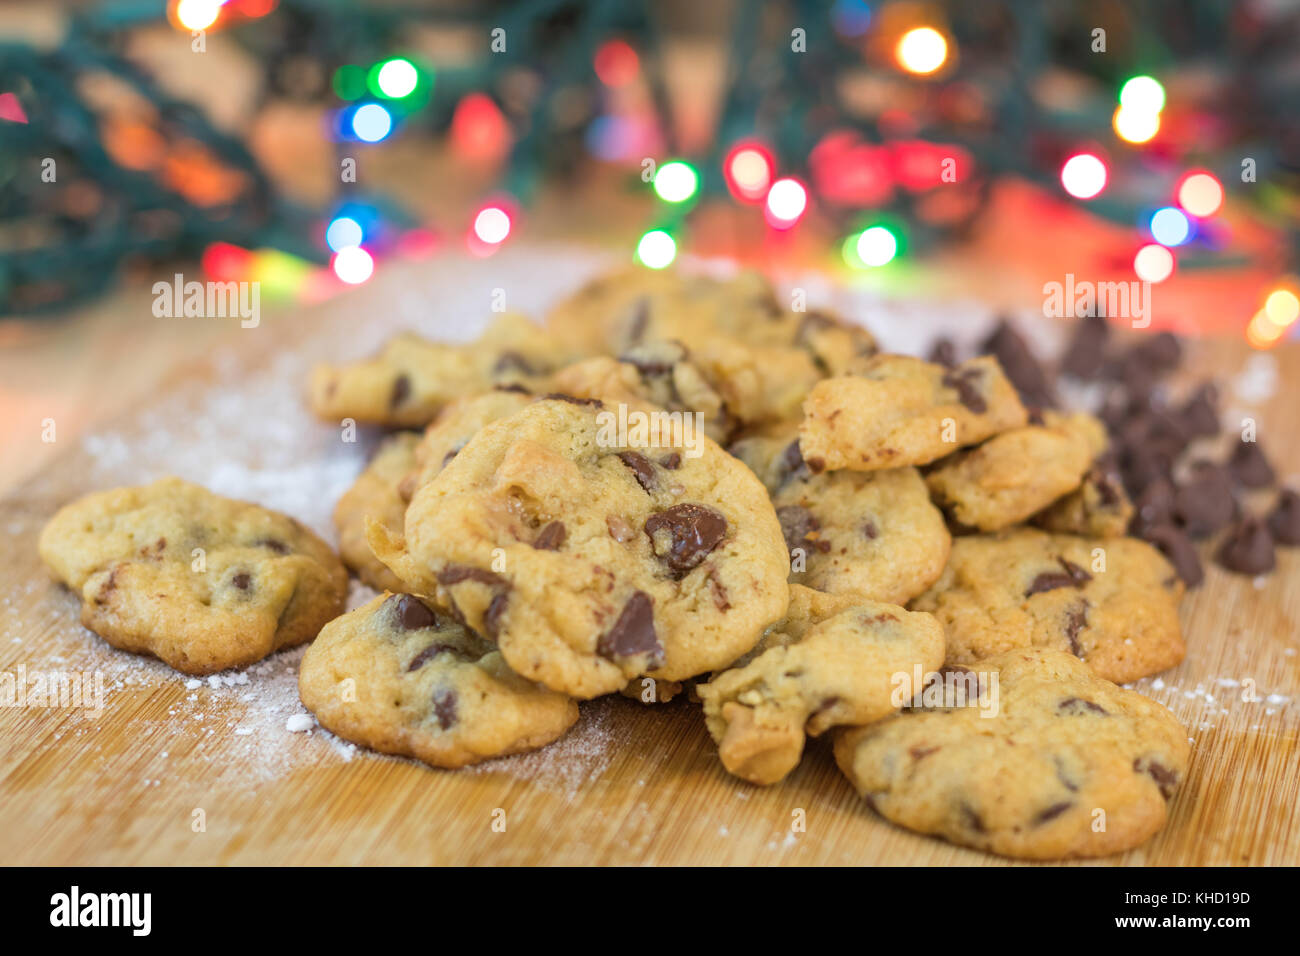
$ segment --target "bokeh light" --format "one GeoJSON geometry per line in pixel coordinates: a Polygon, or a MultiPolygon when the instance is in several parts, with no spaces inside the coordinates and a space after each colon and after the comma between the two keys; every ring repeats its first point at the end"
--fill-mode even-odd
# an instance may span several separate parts
{"type": "Polygon", "coordinates": [[[392,128],[392,119],[390,114],[382,105],[375,103],[367,103],[357,108],[353,115],[351,124],[354,135],[359,139],[366,142],[373,143],[383,140],[390,132],[392,128]]]}
{"type": "Polygon", "coordinates": [[[476,215],[473,226],[473,231],[478,240],[488,245],[499,245],[508,237],[511,229],[511,222],[510,217],[506,211],[498,206],[486,206],[476,215]]]}
{"type": "Polygon", "coordinates": [[[601,44],[594,57],[594,69],[601,82],[610,87],[618,87],[626,85],[634,81],[639,73],[639,58],[637,52],[626,42],[620,39],[614,39],[601,44]]]}
{"type": "Polygon", "coordinates": [[[1089,199],[1095,197],[1104,189],[1107,182],[1107,168],[1100,158],[1090,153],[1080,153],[1070,157],[1063,166],[1061,173],[1061,183],[1069,194],[1080,199],[1089,199]]]}
{"type": "Polygon", "coordinates": [[[1205,172],[1197,172],[1186,177],[1179,187],[1177,197],[1179,205],[1189,213],[1200,218],[1211,216],[1221,208],[1224,197],[1223,187],[1213,175],[1205,172]]]}
{"type": "Polygon", "coordinates": [[[1145,282],[1156,283],[1164,282],[1172,273],[1174,266],[1173,254],[1166,247],[1156,244],[1149,244],[1140,248],[1134,259],[1134,270],[1139,279],[1145,282]]]}
{"type": "Polygon", "coordinates": [[[1179,209],[1172,207],[1165,207],[1156,211],[1151,217],[1149,226],[1152,237],[1160,244],[1170,247],[1178,246],[1187,241],[1191,232],[1191,224],[1185,214],[1179,209]]]}
{"type": "Polygon", "coordinates": [[[1279,327],[1284,328],[1294,324],[1300,316],[1300,300],[1295,293],[1288,289],[1276,289],[1267,297],[1263,311],[1268,320],[1279,327]]]}
{"type": "Polygon", "coordinates": [[[869,267],[878,267],[887,264],[896,257],[898,250],[898,239],[890,229],[880,224],[863,230],[856,240],[855,251],[862,264],[869,267]]]}
{"type": "Polygon", "coordinates": [[[379,94],[391,99],[401,99],[413,93],[419,83],[419,74],[416,68],[410,61],[403,58],[394,58],[385,62],[379,67],[376,79],[379,94]]]}
{"type": "Polygon", "coordinates": [[[770,225],[778,229],[788,229],[797,223],[806,210],[808,198],[806,188],[798,180],[791,178],[784,178],[774,182],[768,193],[766,201],[765,216],[770,225]]]}
{"type": "Polygon", "coordinates": [[[1156,112],[1149,112],[1121,105],[1116,110],[1113,117],[1113,126],[1117,135],[1125,141],[1136,144],[1146,143],[1154,137],[1160,128],[1160,115],[1156,112]]]}
{"type": "Polygon", "coordinates": [[[1151,76],[1141,75],[1131,78],[1122,85],[1119,95],[1119,103],[1123,108],[1140,113],[1157,114],[1163,110],[1166,100],[1166,95],[1163,86],[1151,76]]]}
{"type": "Polygon", "coordinates": [[[653,269],[664,269],[674,261],[677,250],[675,241],[670,234],[663,230],[651,230],[644,234],[639,241],[636,250],[636,258],[644,265],[653,269]]]}
{"type": "Polygon", "coordinates": [[[771,155],[765,148],[753,143],[743,143],[735,146],[724,161],[724,175],[729,189],[736,198],[748,202],[758,202],[763,200],[771,183],[774,167],[771,155]]]}
{"type": "Polygon", "coordinates": [[[904,70],[917,75],[928,75],[939,69],[947,58],[948,45],[943,35],[933,28],[928,26],[915,28],[908,31],[900,38],[896,50],[897,60],[904,70]]]}
{"type": "Polygon", "coordinates": [[[374,261],[370,254],[358,246],[348,246],[335,254],[332,264],[333,270],[338,278],[345,283],[355,285],[365,282],[372,274],[374,269],[374,261]]]}
{"type": "Polygon", "coordinates": [[[1261,350],[1271,348],[1279,342],[1285,333],[1287,327],[1277,325],[1269,319],[1265,310],[1261,309],[1252,318],[1246,327],[1246,337],[1248,342],[1253,348],[1261,350]]]}
{"type": "Polygon", "coordinates": [[[340,216],[331,221],[326,231],[326,244],[332,251],[337,252],[351,246],[359,246],[363,240],[363,230],[360,224],[354,219],[348,216],[340,216]]]}
{"type": "Polygon", "coordinates": [[[346,64],[339,67],[334,73],[332,80],[332,84],[335,94],[341,99],[347,101],[353,101],[364,95],[366,91],[366,74],[362,68],[354,64],[346,64]]]}
{"type": "Polygon", "coordinates": [[[180,0],[176,8],[176,17],[182,26],[192,31],[204,30],[213,25],[220,14],[221,0],[180,0]]]}
{"type": "Polygon", "coordinates": [[[866,33],[871,21],[871,8],[865,0],[835,0],[830,15],[833,27],[841,36],[858,37],[866,33]]]}
{"type": "Polygon", "coordinates": [[[695,194],[698,187],[698,173],[688,164],[681,161],[672,161],[659,166],[653,181],[655,191],[660,198],[668,202],[679,203],[688,200],[695,194]]]}

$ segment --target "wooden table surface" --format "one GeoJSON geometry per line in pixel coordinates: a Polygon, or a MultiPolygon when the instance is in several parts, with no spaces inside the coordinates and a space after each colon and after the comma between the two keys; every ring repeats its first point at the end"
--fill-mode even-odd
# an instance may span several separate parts
{"type": "MultiPolygon", "coordinates": [[[[79,438],[62,436],[52,449],[13,443],[16,453],[50,453],[37,472],[0,499],[0,524],[9,546],[0,553],[0,672],[101,674],[105,696],[101,714],[73,708],[0,707],[0,821],[8,863],[321,864],[995,864],[1003,861],[894,828],[869,812],[834,766],[825,740],[811,741],[802,765],[780,786],[758,789],[731,778],[720,767],[697,706],[683,699],[651,708],[619,697],[585,703],[580,724],[552,748],[454,773],[367,754],[320,730],[293,734],[285,723],[296,712],[296,651],[198,685],[156,663],[115,651],[77,624],[77,600],[51,582],[36,556],[35,539],[53,510],[83,492],[174,472],[291,512],[328,533],[331,503],[363,462],[365,447],[342,445],[334,429],[312,422],[303,408],[301,375],[314,357],[354,358],[402,325],[464,337],[482,321],[491,290],[502,285],[557,295],[591,267],[570,268],[563,251],[536,250],[479,261],[405,264],[346,297],[245,330],[221,330],[201,360],[175,371],[135,409],[79,438]]],[[[1169,825],[1147,845],[1104,862],[1128,864],[1300,864],[1300,663],[1300,552],[1280,551],[1277,572],[1256,582],[1207,565],[1207,581],[1181,607],[1189,654],[1181,666],[1136,686],[1172,708],[1194,740],[1190,773],[1173,800],[1169,825]]],[[[1264,399],[1227,389],[1227,412],[1256,417],[1261,438],[1285,479],[1300,474],[1300,436],[1292,422],[1300,401],[1300,348],[1288,344],[1272,353],[1277,388],[1264,399]]],[[[1189,379],[1208,371],[1226,381],[1243,368],[1249,351],[1238,339],[1203,339],[1189,344],[1189,379]]],[[[898,312],[884,307],[866,318],[888,343],[918,333],[898,312]]],[[[122,320],[123,349],[151,347],[144,334],[156,321],[145,309],[122,320]]],[[[953,321],[975,336],[983,321],[956,315],[953,321]]],[[[514,307],[540,306],[522,291],[514,307]]]]}

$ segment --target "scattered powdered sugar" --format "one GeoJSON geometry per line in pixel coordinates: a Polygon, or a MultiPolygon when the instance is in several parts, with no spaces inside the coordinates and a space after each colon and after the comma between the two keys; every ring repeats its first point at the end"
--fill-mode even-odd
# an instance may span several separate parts
{"type": "Polygon", "coordinates": [[[492,760],[467,768],[474,773],[503,773],[520,780],[524,780],[548,790],[572,795],[599,778],[608,768],[617,749],[616,712],[620,706],[631,706],[627,700],[608,697],[582,703],[579,721],[559,740],[537,751],[492,760]]]}

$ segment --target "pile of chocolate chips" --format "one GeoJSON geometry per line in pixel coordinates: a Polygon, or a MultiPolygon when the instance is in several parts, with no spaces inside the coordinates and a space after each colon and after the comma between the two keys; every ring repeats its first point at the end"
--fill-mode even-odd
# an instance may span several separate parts
{"type": "MultiPolygon", "coordinates": [[[[1189,588],[1199,585],[1205,576],[1193,542],[1223,532],[1214,553],[1218,563],[1229,571],[1258,576],[1275,568],[1275,545],[1300,546],[1300,494],[1282,488],[1267,516],[1248,513],[1241,500],[1245,493],[1274,487],[1277,476],[1257,441],[1236,441],[1226,460],[1216,461],[1189,450],[1195,440],[1220,435],[1218,389],[1213,382],[1202,383],[1180,405],[1167,404],[1158,385],[1180,366],[1183,348],[1178,338],[1170,332],[1152,334],[1125,351],[1112,345],[1110,324],[1101,316],[1080,319],[1059,367],[1059,374],[1081,381],[1107,383],[1106,399],[1098,413],[1111,435],[1111,446],[1098,464],[1120,476],[1136,507],[1128,532],[1151,543],[1164,553],[1189,588]]],[[[981,354],[994,354],[1029,409],[1052,408],[1061,405],[1054,380],[1013,326],[1004,319],[981,345],[981,354]]],[[[930,358],[951,365],[956,357],[951,342],[940,341],[930,358]]]]}

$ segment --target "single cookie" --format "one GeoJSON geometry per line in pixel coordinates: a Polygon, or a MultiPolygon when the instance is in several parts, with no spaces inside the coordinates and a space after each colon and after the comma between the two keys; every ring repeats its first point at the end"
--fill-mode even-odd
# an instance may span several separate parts
{"type": "Polygon", "coordinates": [[[410,333],[395,337],[376,358],[344,366],[320,365],[311,372],[310,401],[314,413],[324,421],[337,422],[348,418],[360,423],[399,427],[422,427],[431,421],[442,406],[460,396],[486,391],[495,385],[518,384],[533,390],[545,390],[546,377],[557,368],[569,362],[571,356],[556,345],[543,329],[521,315],[506,314],[498,318],[478,341],[467,344],[430,343],[410,333]]]}
{"type": "Polygon", "coordinates": [[[1048,531],[1098,538],[1110,538],[1124,535],[1134,517],[1134,506],[1123,486],[1123,482],[1113,459],[1103,456],[1094,461],[1077,489],[1060,499],[1033,518],[1034,524],[1048,531]]]}
{"type": "Polygon", "coordinates": [[[401,528],[407,503],[399,490],[401,483],[416,466],[415,450],[421,438],[416,432],[401,432],[387,438],[351,487],[340,497],[332,517],[339,536],[339,553],[345,565],[357,574],[362,582],[377,590],[400,590],[401,584],[388,568],[373,555],[366,537],[366,520],[371,517],[389,527],[401,528]]]}
{"type": "Polygon", "coordinates": [[[947,567],[932,588],[912,602],[912,609],[933,612],[948,633],[948,664],[968,664],[1018,647],[1053,647],[1084,659],[1100,677],[1123,684],[1176,665],[1185,654],[1177,610],[1184,586],[1173,568],[1155,548],[1134,538],[1090,539],[1024,528],[956,538],[947,567]]]}
{"type": "Polygon", "coordinates": [[[799,763],[806,734],[816,736],[835,726],[867,724],[891,714],[911,698],[900,692],[900,675],[910,683],[915,669],[926,674],[942,665],[945,645],[942,628],[932,615],[906,611],[899,606],[855,598],[850,607],[805,628],[795,643],[774,643],[745,665],[723,671],[698,689],[710,733],[719,746],[719,756],[729,772],[755,784],[772,784],[784,778],[799,763]]]}
{"type": "MultiPolygon", "coordinates": [[[[505,386],[454,400],[442,408],[426,429],[414,451],[415,467],[398,488],[402,496],[408,502],[417,489],[432,480],[472,437],[484,426],[513,414],[534,400],[536,396],[521,386],[505,386]]],[[[394,527],[401,528],[400,522],[394,527]]]]}
{"type": "Polygon", "coordinates": [[[994,358],[984,356],[951,368],[902,355],[878,355],[863,362],[855,375],[825,379],[816,385],[803,404],[804,418],[799,430],[802,455],[813,471],[841,469],[873,470],[929,463],[1006,430],[1023,426],[1028,417],[1019,397],[994,358]]]}
{"type": "Polygon", "coordinates": [[[122,488],[88,495],[62,508],[43,529],[38,546],[43,560],[82,600],[81,622],[116,648],[155,656],[181,672],[200,675],[251,664],[276,650],[311,640],[325,623],[343,611],[348,574],[329,546],[295,519],[256,505],[225,498],[179,478],[164,478],[146,486],[122,488]]]}
{"type": "Polygon", "coordinates": [[[874,810],[898,826],[1010,857],[1045,860],[1106,856],[1139,845],[1165,825],[1168,802],[1187,769],[1189,749],[1186,733],[1169,711],[1157,703],[1094,675],[1080,660],[1051,648],[1026,648],[980,661],[977,673],[981,691],[979,706],[914,707],[879,722],[842,732],[834,742],[837,764],[874,810]]]}
{"type": "Polygon", "coordinates": [[[511,671],[489,641],[414,597],[387,593],[326,625],[304,655],[299,674],[299,696],[323,727],[347,740],[380,752],[412,757],[435,767],[455,768],[494,757],[535,749],[558,739],[579,717],[573,700],[535,685],[511,671]]]}
{"type": "Polygon", "coordinates": [[[406,513],[404,539],[371,523],[371,547],[413,592],[446,600],[469,625],[497,642],[506,661],[520,674],[573,697],[587,698],[618,690],[639,675],[676,682],[725,665],[752,647],[767,624],[783,615],[788,604],[787,561],[780,528],[764,489],[750,472],[705,436],[697,436],[696,457],[667,429],[651,425],[635,446],[619,433],[616,416],[596,400],[550,397],[481,429],[432,481],[415,492],[406,513]]]}
{"type": "Polygon", "coordinates": [[[812,474],[801,459],[795,426],[787,425],[734,443],[730,450],[755,471],[768,487],[790,556],[791,580],[822,591],[855,593],[872,600],[902,604],[926,590],[942,573],[952,542],[942,514],[935,506],[917,469],[909,467],[869,472],[840,471],[812,474]]]}
{"type": "Polygon", "coordinates": [[[1039,424],[1031,424],[1002,432],[974,448],[957,452],[937,462],[927,473],[925,481],[936,501],[963,526],[993,532],[1023,521],[1079,487],[1094,458],[1105,449],[1107,438],[1103,424],[1085,412],[1066,415],[1045,411],[1039,424]]]}

